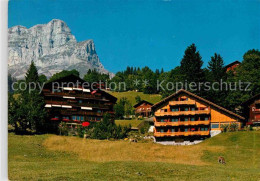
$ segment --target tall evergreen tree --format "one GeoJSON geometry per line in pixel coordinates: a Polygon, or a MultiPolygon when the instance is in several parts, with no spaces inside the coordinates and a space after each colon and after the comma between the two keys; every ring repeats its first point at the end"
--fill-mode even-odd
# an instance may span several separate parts
{"type": "Polygon", "coordinates": [[[214,56],[211,57],[211,61],[209,61],[208,66],[208,68],[210,72],[212,81],[219,81],[225,77],[225,71],[223,58],[218,54],[215,53],[214,56]]]}
{"type": "Polygon", "coordinates": [[[30,66],[25,76],[25,79],[26,83],[32,82],[36,82],[35,83],[39,82],[39,78],[38,71],[33,61],[32,61],[30,66]]]}
{"type": "Polygon", "coordinates": [[[34,64],[33,62],[32,62],[26,74],[25,78],[26,86],[27,84],[26,90],[22,91],[21,90],[20,100],[19,105],[20,103],[20,110],[26,110],[22,112],[27,116],[25,116],[28,123],[28,127],[32,130],[38,132],[43,132],[44,130],[44,125],[46,116],[45,105],[44,100],[39,88],[40,83],[37,69],[34,64]],[[32,87],[31,85],[36,85],[32,87]]]}
{"type": "Polygon", "coordinates": [[[180,67],[181,73],[183,76],[183,80],[185,80],[188,82],[198,82],[203,81],[203,72],[202,68],[203,62],[201,57],[199,53],[196,48],[195,44],[191,44],[185,51],[185,53],[181,61],[181,65],[180,67]]]}

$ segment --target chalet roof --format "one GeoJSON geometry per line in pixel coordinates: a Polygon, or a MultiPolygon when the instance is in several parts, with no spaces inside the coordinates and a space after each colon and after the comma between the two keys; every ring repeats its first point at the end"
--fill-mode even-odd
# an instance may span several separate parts
{"type": "Polygon", "coordinates": [[[242,103],[242,105],[247,105],[251,103],[253,101],[257,99],[260,99],[260,93],[258,94],[257,94],[249,99],[242,103]]]}
{"type": "Polygon", "coordinates": [[[75,82],[79,81],[80,83],[84,83],[85,81],[79,77],[73,74],[71,74],[66,76],[50,81],[49,81],[44,85],[47,86],[52,85],[53,82],[59,82],[57,83],[66,82],[75,82]]]}
{"type": "Polygon", "coordinates": [[[227,113],[228,114],[240,119],[244,120],[245,118],[235,113],[224,108],[205,99],[190,92],[186,90],[182,89],[173,94],[167,97],[161,101],[153,105],[152,108],[154,110],[164,103],[168,101],[174,97],[181,93],[184,93],[201,101],[212,106],[213,107],[214,107],[227,113]]]}
{"type": "MultiPolygon", "coordinates": [[[[48,82],[44,85],[44,88],[50,88],[52,87],[52,83],[55,82],[59,83],[66,82],[66,83],[71,82],[76,83],[77,81],[82,84],[87,82],[85,81],[79,77],[73,74],[71,74],[66,76],[65,76],[61,78],[56,79],[52,81],[48,82]]],[[[98,92],[99,92],[110,98],[113,102],[116,102],[117,100],[117,98],[107,92],[102,90],[98,88],[96,88],[98,92]]],[[[85,86],[90,85],[92,84],[90,82],[89,84],[85,84],[85,86]]]]}
{"type": "Polygon", "coordinates": [[[139,106],[144,103],[148,104],[152,106],[153,104],[147,101],[143,100],[133,106],[135,108],[139,106]]]}
{"type": "Polygon", "coordinates": [[[241,62],[237,60],[225,66],[225,68],[227,68],[232,66],[236,64],[241,64],[241,62]]]}

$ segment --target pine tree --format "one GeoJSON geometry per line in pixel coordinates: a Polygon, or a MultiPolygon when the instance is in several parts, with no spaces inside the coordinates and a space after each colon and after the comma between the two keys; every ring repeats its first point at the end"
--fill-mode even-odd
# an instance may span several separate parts
{"type": "Polygon", "coordinates": [[[32,61],[30,66],[25,76],[25,79],[26,83],[33,82],[39,82],[39,78],[37,69],[33,61],[32,61]]]}
{"type": "Polygon", "coordinates": [[[202,67],[203,63],[202,59],[199,53],[196,48],[195,44],[191,44],[185,51],[185,53],[181,61],[181,64],[180,69],[183,76],[183,81],[192,82],[200,82],[204,79],[202,67]]]}
{"type": "Polygon", "coordinates": [[[225,73],[224,62],[221,56],[220,55],[215,53],[214,56],[211,57],[211,61],[209,61],[208,66],[208,68],[210,72],[212,81],[219,81],[225,77],[225,73]]]}
{"type": "MultiPolygon", "coordinates": [[[[26,90],[22,91],[21,90],[20,100],[19,105],[20,103],[20,110],[22,110],[22,114],[24,114],[28,124],[28,128],[36,132],[43,132],[44,130],[44,126],[46,115],[44,99],[40,91],[39,86],[40,82],[39,81],[38,71],[33,62],[32,62],[27,72],[25,77],[25,81],[27,86],[26,90]],[[34,84],[36,89],[32,89],[35,87],[31,87],[29,86],[33,84],[34,84]]],[[[22,121],[21,119],[20,122],[22,121]]]]}

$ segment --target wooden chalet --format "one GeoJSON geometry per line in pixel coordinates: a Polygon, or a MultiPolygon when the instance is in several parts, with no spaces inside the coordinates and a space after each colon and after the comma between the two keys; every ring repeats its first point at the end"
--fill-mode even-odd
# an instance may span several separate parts
{"type": "Polygon", "coordinates": [[[152,115],[152,111],[151,108],[153,104],[147,101],[143,100],[141,101],[135,105],[134,106],[135,110],[135,114],[137,115],[141,115],[143,117],[148,117],[152,115]]]}
{"type": "Polygon", "coordinates": [[[229,70],[234,71],[235,69],[236,68],[242,63],[238,61],[235,61],[225,66],[226,72],[231,71],[229,70]]]}
{"type": "Polygon", "coordinates": [[[257,94],[248,100],[243,103],[242,104],[244,108],[244,113],[248,120],[247,124],[250,125],[256,126],[260,126],[260,94],[257,94]]]}
{"type": "Polygon", "coordinates": [[[188,91],[184,90],[181,90],[176,93],[153,105],[152,109],[155,115],[154,122],[155,129],[154,130],[154,135],[157,141],[189,141],[200,140],[209,137],[212,131],[217,131],[221,130],[221,125],[226,124],[237,123],[240,129],[244,121],[244,117],[236,114],[207,100],[200,97],[188,91]]]}
{"type": "Polygon", "coordinates": [[[93,87],[82,79],[74,75],[70,75],[65,77],[55,80],[44,85],[43,92],[45,103],[45,107],[48,113],[48,120],[52,128],[49,128],[55,130],[59,124],[59,123],[64,122],[68,124],[74,125],[81,124],[84,122],[89,122],[102,121],[104,113],[109,113],[112,117],[114,116],[113,107],[117,100],[117,98],[104,91],[97,88],[93,87]]]}

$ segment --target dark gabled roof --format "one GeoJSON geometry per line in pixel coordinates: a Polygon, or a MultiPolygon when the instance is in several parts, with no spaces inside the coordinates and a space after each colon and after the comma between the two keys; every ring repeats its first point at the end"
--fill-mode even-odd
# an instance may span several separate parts
{"type": "Polygon", "coordinates": [[[147,101],[143,100],[133,106],[135,108],[139,106],[144,103],[148,104],[152,106],[153,104],[147,101]]]}
{"type": "Polygon", "coordinates": [[[167,97],[161,101],[153,105],[152,108],[154,110],[158,107],[164,103],[168,101],[172,98],[176,96],[181,93],[185,93],[195,98],[212,106],[229,114],[230,115],[231,115],[240,119],[244,120],[245,118],[226,109],[205,99],[194,94],[186,90],[182,89],[173,94],[167,97]]]}
{"type": "Polygon", "coordinates": [[[73,74],[72,74],[65,76],[51,81],[47,81],[47,83],[43,86],[45,87],[52,86],[52,83],[55,82],[59,83],[64,82],[75,82],[79,81],[80,83],[84,83],[85,81],[79,77],[73,74]]]}
{"type": "Polygon", "coordinates": [[[232,66],[236,64],[241,64],[241,62],[237,60],[225,66],[225,68],[227,68],[232,66]]]}
{"type": "Polygon", "coordinates": [[[247,105],[251,102],[254,101],[254,100],[259,98],[260,100],[260,93],[258,94],[257,94],[249,99],[242,103],[241,105],[247,105]]]}
{"type": "MultiPolygon", "coordinates": [[[[64,82],[67,83],[71,82],[76,83],[78,81],[81,85],[85,85],[85,88],[88,87],[90,88],[91,83],[89,83],[85,81],[79,77],[73,74],[71,74],[66,76],[65,76],[61,78],[59,78],[55,80],[48,82],[44,85],[44,88],[52,88],[52,83],[55,82],[60,83],[64,82]]],[[[117,101],[117,98],[114,96],[105,91],[102,90],[98,88],[96,88],[98,92],[99,92],[105,95],[111,99],[114,103],[117,101]]],[[[62,84],[58,85],[61,86],[61,85],[62,84]]]]}

